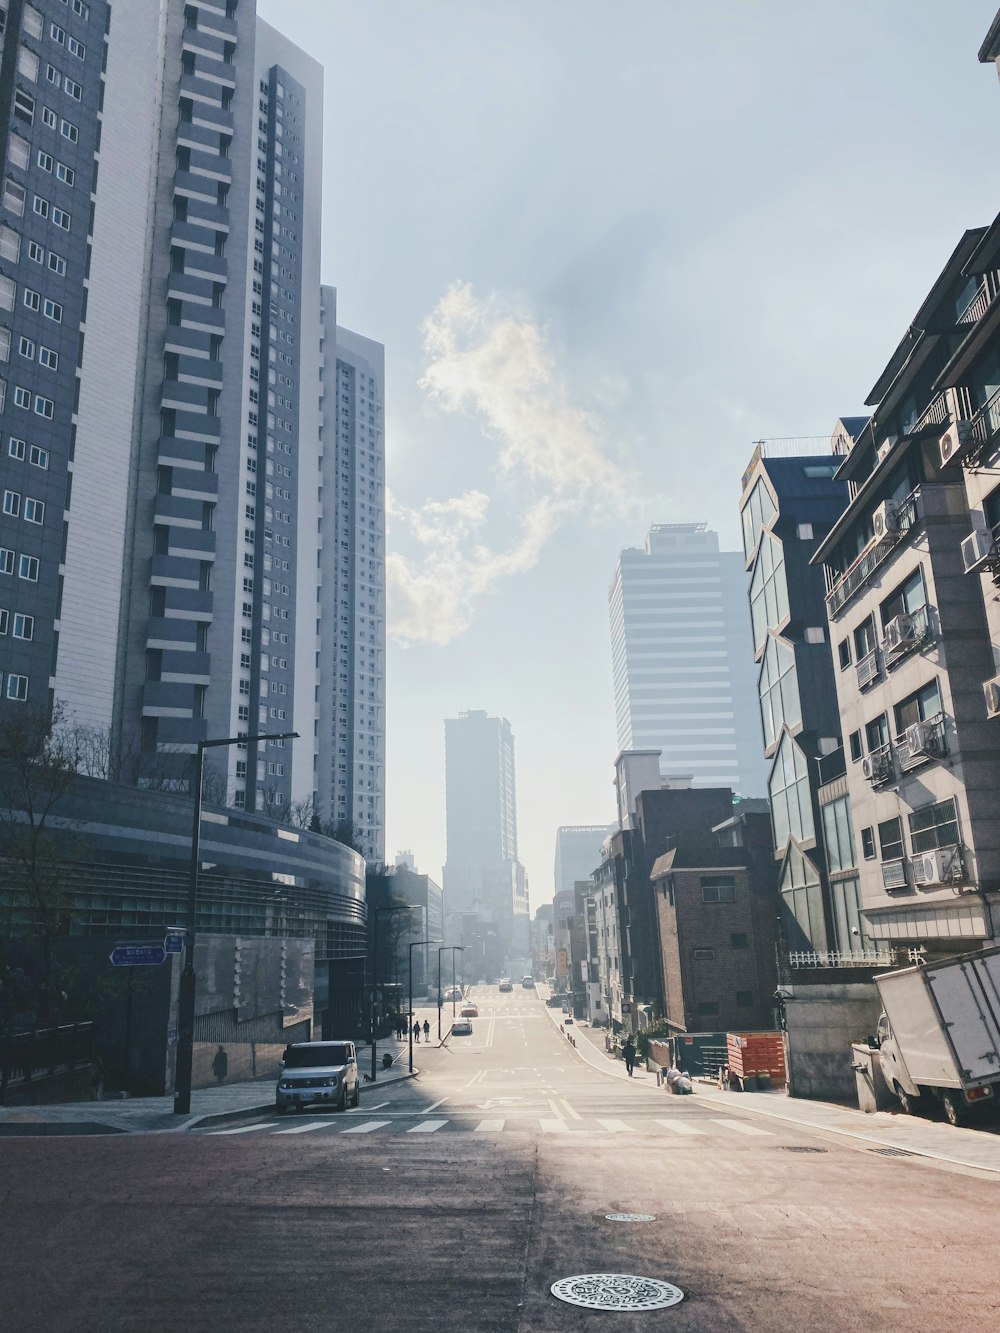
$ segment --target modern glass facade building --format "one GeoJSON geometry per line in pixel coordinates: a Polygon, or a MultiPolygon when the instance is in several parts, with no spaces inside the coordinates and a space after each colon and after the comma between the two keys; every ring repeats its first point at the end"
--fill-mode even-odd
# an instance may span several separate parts
{"type": "Polygon", "coordinates": [[[729,786],[742,795],[763,795],[767,781],[761,758],[752,660],[746,649],[746,610],[740,554],[719,551],[718,536],[703,524],[653,525],[643,548],[622,550],[609,591],[614,686],[619,750],[660,750],[663,776],[692,778],[695,786],[729,786]]]}

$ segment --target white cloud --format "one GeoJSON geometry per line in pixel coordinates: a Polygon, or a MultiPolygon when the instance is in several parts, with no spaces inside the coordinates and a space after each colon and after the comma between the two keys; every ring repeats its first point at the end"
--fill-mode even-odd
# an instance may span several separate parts
{"type": "Polygon", "coordinates": [[[445,293],[424,325],[424,346],[431,359],[420,384],[442,411],[478,417],[492,466],[526,491],[514,540],[497,550],[487,542],[490,498],[477,488],[445,501],[431,501],[414,510],[389,499],[389,517],[398,532],[404,528],[417,550],[413,559],[393,550],[386,559],[390,634],[403,643],[445,643],[468,628],[478,602],[502,580],[531,569],[561,524],[598,499],[603,509],[620,507],[626,490],[622,473],[606,454],[599,421],[570,401],[564,384],[558,379],[544,330],[531,317],[504,309],[497,298],[478,299],[468,284],[455,284],[445,293]]]}

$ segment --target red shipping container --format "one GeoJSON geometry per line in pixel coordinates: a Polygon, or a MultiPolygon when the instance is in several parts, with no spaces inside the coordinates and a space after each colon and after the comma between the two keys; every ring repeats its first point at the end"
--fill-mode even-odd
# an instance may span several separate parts
{"type": "Polygon", "coordinates": [[[783,1084],[786,1080],[783,1035],[779,1032],[756,1032],[758,1033],[727,1034],[727,1051],[729,1068],[732,1073],[742,1078],[767,1073],[773,1082],[783,1084]]]}

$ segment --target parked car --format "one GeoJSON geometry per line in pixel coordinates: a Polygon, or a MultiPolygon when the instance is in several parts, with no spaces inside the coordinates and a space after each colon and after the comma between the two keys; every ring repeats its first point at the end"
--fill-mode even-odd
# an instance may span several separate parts
{"type": "Polygon", "coordinates": [[[308,1105],[331,1105],[342,1112],[349,1105],[358,1106],[360,1102],[360,1076],[358,1071],[355,1044],[350,1041],[317,1041],[289,1045],[285,1050],[275,1093],[275,1110],[279,1115],[292,1108],[303,1109],[308,1105]]]}
{"type": "Polygon", "coordinates": [[[473,1003],[466,1003],[459,1012],[463,1018],[473,1018],[479,1016],[478,1007],[473,1003]]]}
{"type": "Polygon", "coordinates": [[[471,1021],[466,1018],[459,1018],[453,1021],[451,1030],[453,1036],[464,1035],[472,1035],[473,1031],[473,1027],[471,1021]]]}

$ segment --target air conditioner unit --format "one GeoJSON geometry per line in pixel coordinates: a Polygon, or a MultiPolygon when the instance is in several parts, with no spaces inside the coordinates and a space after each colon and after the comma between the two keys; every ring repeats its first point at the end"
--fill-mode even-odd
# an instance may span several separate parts
{"type": "Polygon", "coordinates": [[[943,884],[954,878],[960,867],[957,847],[935,849],[912,857],[911,861],[913,884],[920,885],[943,884]]]}
{"type": "Polygon", "coordinates": [[[875,540],[881,540],[887,536],[898,532],[898,518],[896,509],[890,502],[885,501],[875,509],[872,520],[875,540]]]}
{"type": "Polygon", "coordinates": [[[913,617],[907,614],[900,614],[889,621],[886,625],[882,644],[883,650],[888,652],[916,642],[917,636],[917,630],[913,617]]]}
{"type": "Polygon", "coordinates": [[[921,721],[912,724],[905,728],[904,736],[907,749],[912,754],[936,755],[940,750],[940,737],[937,725],[921,721]]]}
{"type": "Polygon", "coordinates": [[[862,769],[864,777],[873,783],[879,781],[885,777],[888,771],[890,761],[886,751],[881,751],[864,757],[862,763],[862,769]]]}
{"type": "Polygon", "coordinates": [[[992,532],[984,527],[977,527],[961,542],[961,548],[965,573],[980,572],[995,556],[995,545],[992,532]]]}
{"type": "Polygon", "coordinates": [[[1000,677],[996,677],[985,682],[983,687],[986,704],[987,717],[993,717],[1000,716],[1000,677]]]}
{"type": "Polygon", "coordinates": [[[941,437],[939,441],[940,458],[942,467],[957,459],[972,442],[971,422],[963,420],[953,423],[941,437]]]}

